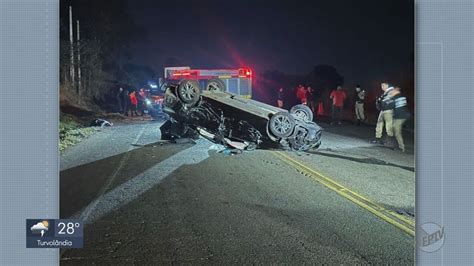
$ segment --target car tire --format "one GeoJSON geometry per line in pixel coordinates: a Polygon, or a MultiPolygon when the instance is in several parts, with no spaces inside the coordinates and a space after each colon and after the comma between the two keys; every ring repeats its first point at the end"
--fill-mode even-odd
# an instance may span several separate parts
{"type": "Polygon", "coordinates": [[[194,104],[199,100],[200,96],[200,89],[199,84],[197,81],[193,80],[184,80],[182,81],[181,81],[177,88],[176,94],[181,101],[187,104],[194,104]]]}
{"type": "Polygon", "coordinates": [[[295,120],[293,116],[289,113],[287,112],[278,112],[273,115],[270,119],[268,123],[268,126],[271,134],[278,138],[286,138],[290,136],[293,132],[295,125],[295,120]]]}
{"type": "Polygon", "coordinates": [[[206,90],[212,92],[225,92],[227,91],[225,83],[220,79],[210,79],[206,84],[206,90]]]}
{"type": "Polygon", "coordinates": [[[309,107],[303,104],[299,104],[294,106],[290,109],[290,114],[291,114],[297,118],[299,118],[305,121],[313,121],[313,113],[309,107]]]}

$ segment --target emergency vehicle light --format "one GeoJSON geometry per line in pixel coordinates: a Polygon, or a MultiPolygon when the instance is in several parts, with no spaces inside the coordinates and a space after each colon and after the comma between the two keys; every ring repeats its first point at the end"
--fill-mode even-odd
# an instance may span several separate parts
{"type": "Polygon", "coordinates": [[[252,73],[251,69],[247,68],[241,68],[243,69],[239,69],[239,77],[242,77],[251,78],[252,73]]]}
{"type": "Polygon", "coordinates": [[[184,72],[182,73],[173,73],[173,76],[188,76],[192,74],[189,72],[184,72]]]}

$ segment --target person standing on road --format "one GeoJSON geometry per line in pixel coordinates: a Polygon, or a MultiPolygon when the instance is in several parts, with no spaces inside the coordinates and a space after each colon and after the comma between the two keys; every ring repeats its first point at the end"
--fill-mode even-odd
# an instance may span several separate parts
{"type": "Polygon", "coordinates": [[[384,124],[386,129],[388,145],[392,145],[393,141],[393,111],[388,104],[390,101],[391,96],[389,94],[393,87],[389,87],[389,84],[385,82],[381,83],[381,88],[383,92],[381,96],[377,98],[376,104],[376,108],[380,111],[377,121],[375,132],[376,134],[375,139],[372,140],[371,143],[376,144],[384,144],[382,139],[384,124]]]}
{"type": "Polygon", "coordinates": [[[132,91],[130,94],[131,112],[131,116],[138,116],[137,110],[138,104],[137,96],[136,95],[136,91],[132,91]]]}
{"type": "Polygon", "coordinates": [[[335,123],[337,121],[338,125],[341,125],[342,123],[341,121],[342,113],[344,102],[346,98],[347,97],[345,92],[343,91],[341,86],[337,86],[337,89],[332,91],[330,95],[330,99],[332,100],[332,118],[331,125],[335,123]]]}
{"type": "Polygon", "coordinates": [[[128,115],[130,104],[130,100],[129,91],[127,88],[122,94],[122,99],[123,113],[125,116],[129,116],[128,115]]]}
{"type": "Polygon", "coordinates": [[[407,101],[406,97],[401,94],[401,87],[396,87],[389,92],[390,98],[387,103],[389,107],[387,108],[393,109],[393,132],[396,140],[398,144],[398,148],[394,143],[394,149],[401,150],[399,151],[405,152],[405,147],[402,134],[403,125],[407,119],[411,116],[407,108],[407,101]]]}
{"type": "Polygon", "coordinates": [[[304,86],[303,85],[299,85],[296,92],[297,96],[297,99],[298,97],[300,103],[302,104],[306,104],[306,90],[304,86]]]}
{"type": "Polygon", "coordinates": [[[122,99],[124,92],[122,87],[120,87],[117,94],[116,93],[116,97],[118,108],[119,113],[123,113],[123,103],[122,99]]]}
{"type": "Polygon", "coordinates": [[[355,106],[356,124],[359,125],[365,121],[364,107],[365,93],[366,95],[365,90],[362,90],[358,84],[355,89],[356,91],[355,90],[354,102],[355,106]]]}
{"type": "Polygon", "coordinates": [[[146,98],[147,96],[145,91],[144,88],[140,88],[137,99],[138,99],[138,109],[141,116],[143,116],[145,113],[146,102],[146,98]]]}
{"type": "Polygon", "coordinates": [[[310,109],[314,114],[316,110],[316,97],[315,92],[310,85],[309,87],[308,85],[306,93],[307,104],[310,109]]]}
{"type": "Polygon", "coordinates": [[[282,108],[283,108],[284,104],[284,90],[281,86],[278,90],[277,97],[277,107],[282,108]]]}

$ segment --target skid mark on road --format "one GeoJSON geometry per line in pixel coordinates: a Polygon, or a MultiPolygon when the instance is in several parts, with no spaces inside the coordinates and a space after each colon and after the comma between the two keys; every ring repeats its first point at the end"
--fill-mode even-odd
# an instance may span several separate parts
{"type": "Polygon", "coordinates": [[[195,145],[172,156],[162,161],[148,170],[104,194],[99,197],[87,206],[82,217],[85,223],[90,223],[119,208],[135,199],[159,183],[170,174],[181,166],[186,165],[197,164],[209,157],[208,148],[212,143],[210,141],[200,138],[195,145]]]}

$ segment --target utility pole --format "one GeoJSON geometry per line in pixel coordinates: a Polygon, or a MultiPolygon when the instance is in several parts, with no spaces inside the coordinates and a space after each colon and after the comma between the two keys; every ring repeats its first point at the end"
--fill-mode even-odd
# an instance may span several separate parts
{"type": "Polygon", "coordinates": [[[74,88],[75,86],[75,71],[74,54],[73,35],[72,15],[72,6],[69,6],[69,23],[70,51],[70,73],[71,81],[74,88]]]}
{"type": "Polygon", "coordinates": [[[80,47],[81,49],[80,42],[80,27],[79,20],[76,20],[77,30],[77,55],[78,63],[77,61],[78,77],[78,86],[77,90],[79,94],[80,93],[82,92],[81,83],[81,58],[80,47]]]}

